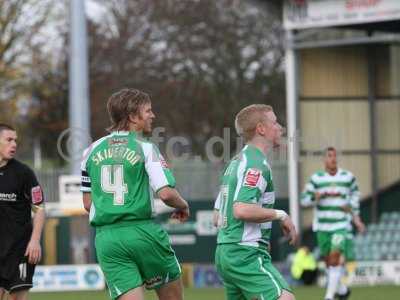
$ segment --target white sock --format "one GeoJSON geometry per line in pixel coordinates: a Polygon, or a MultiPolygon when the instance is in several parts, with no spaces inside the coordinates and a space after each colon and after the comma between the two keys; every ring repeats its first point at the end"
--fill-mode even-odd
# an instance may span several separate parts
{"type": "Polygon", "coordinates": [[[342,279],[345,275],[346,274],[346,270],[344,266],[342,266],[341,269],[342,269],[341,278],[339,282],[339,286],[338,287],[337,292],[339,295],[343,295],[347,293],[348,288],[347,287],[342,281],[342,279]]]}
{"type": "Polygon", "coordinates": [[[344,295],[346,294],[348,290],[347,286],[340,282],[337,292],[340,295],[344,295]]]}
{"type": "Polygon", "coordinates": [[[340,266],[332,266],[328,268],[328,281],[327,290],[325,295],[325,299],[328,299],[333,300],[339,284],[342,273],[342,267],[340,266]]]}

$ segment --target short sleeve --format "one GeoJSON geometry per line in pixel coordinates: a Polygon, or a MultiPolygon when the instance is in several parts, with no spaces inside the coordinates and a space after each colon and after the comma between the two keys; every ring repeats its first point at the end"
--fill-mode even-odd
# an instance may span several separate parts
{"type": "Polygon", "coordinates": [[[143,150],[145,158],[145,168],[150,180],[150,184],[153,190],[157,192],[162,188],[167,186],[174,188],[176,184],[175,178],[166,161],[156,146],[150,143],[142,143],[143,150]]]}
{"type": "Polygon", "coordinates": [[[81,164],[81,186],[80,190],[83,192],[91,192],[91,179],[88,172],[87,167],[87,163],[89,152],[89,148],[85,150],[83,154],[84,159],[81,164]]]}
{"type": "Polygon", "coordinates": [[[306,184],[304,189],[301,195],[300,202],[303,207],[306,207],[311,206],[314,204],[316,189],[316,184],[313,179],[313,176],[311,176],[309,180],[306,184]]]}
{"type": "Polygon", "coordinates": [[[267,186],[267,182],[263,174],[263,169],[262,165],[258,166],[252,166],[247,164],[247,160],[245,156],[244,156],[239,164],[237,172],[237,178],[238,180],[234,200],[235,201],[250,203],[257,203],[261,196],[265,191],[267,186]]]}
{"type": "Polygon", "coordinates": [[[24,190],[24,194],[25,196],[32,205],[41,205],[44,201],[44,196],[42,188],[39,183],[33,171],[29,168],[27,168],[25,175],[24,190]]]}
{"type": "Polygon", "coordinates": [[[214,209],[219,210],[220,210],[221,204],[221,192],[219,192],[217,197],[215,201],[214,208],[214,209]]]}
{"type": "Polygon", "coordinates": [[[352,209],[353,214],[359,215],[360,213],[360,205],[359,201],[360,197],[360,192],[357,183],[356,179],[353,174],[351,177],[349,192],[350,202],[352,209]]]}

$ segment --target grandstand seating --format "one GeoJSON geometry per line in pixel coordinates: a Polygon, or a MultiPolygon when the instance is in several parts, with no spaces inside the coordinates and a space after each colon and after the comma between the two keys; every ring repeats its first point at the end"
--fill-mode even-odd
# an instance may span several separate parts
{"type": "Polygon", "coordinates": [[[354,248],[357,261],[396,260],[400,260],[400,212],[386,212],[381,215],[380,222],[371,224],[367,228],[366,233],[356,235],[354,241],[354,248]]]}

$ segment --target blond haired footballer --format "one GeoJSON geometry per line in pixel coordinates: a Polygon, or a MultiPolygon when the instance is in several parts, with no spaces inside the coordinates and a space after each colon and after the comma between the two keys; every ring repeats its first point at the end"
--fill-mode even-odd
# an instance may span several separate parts
{"type": "Polygon", "coordinates": [[[217,270],[223,280],[227,300],[237,300],[241,299],[252,300],[293,300],[294,296],[285,280],[272,264],[270,255],[268,251],[272,225],[272,221],[278,221],[284,233],[292,245],[297,241],[296,233],[293,223],[285,211],[273,209],[275,198],[271,169],[268,162],[267,153],[273,147],[279,146],[282,130],[270,105],[254,104],[244,108],[236,115],[235,126],[238,134],[242,136],[246,144],[239,154],[229,162],[221,179],[220,190],[215,207],[218,211],[216,222],[219,229],[215,259],[217,270]]]}
{"type": "Polygon", "coordinates": [[[124,89],[110,96],[107,106],[111,122],[110,134],[94,142],[85,153],[82,165],[82,186],[84,207],[89,213],[90,224],[96,228],[95,244],[98,261],[106,279],[111,298],[122,300],[144,300],[143,287],[155,290],[160,300],[183,300],[180,265],[170,244],[168,235],[164,229],[153,221],[154,214],[153,191],[168,206],[176,208],[172,216],[185,222],[189,215],[189,208],[187,203],[175,189],[175,180],[171,171],[156,146],[141,137],[141,133],[150,133],[155,116],[152,110],[150,96],[136,89],[124,89]]]}

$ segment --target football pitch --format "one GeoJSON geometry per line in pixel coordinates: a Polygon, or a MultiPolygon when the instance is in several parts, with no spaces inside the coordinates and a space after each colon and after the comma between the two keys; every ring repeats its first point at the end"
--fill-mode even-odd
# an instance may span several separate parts
{"type": "MultiPolygon", "coordinates": [[[[372,300],[395,299],[400,299],[400,287],[396,286],[376,286],[372,287],[356,287],[352,288],[352,294],[349,300],[372,300]]],[[[107,292],[103,291],[101,292],[68,292],[46,293],[31,293],[30,298],[32,300],[105,300],[109,299],[107,292]]],[[[185,289],[185,300],[224,300],[224,294],[222,289],[212,288],[205,288],[199,289],[192,288],[188,289],[185,289]]],[[[324,289],[316,287],[299,287],[294,290],[297,300],[322,300],[324,295],[324,289]]],[[[145,300],[156,300],[157,298],[153,292],[147,292],[145,300]]]]}

